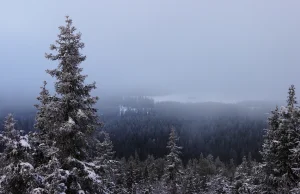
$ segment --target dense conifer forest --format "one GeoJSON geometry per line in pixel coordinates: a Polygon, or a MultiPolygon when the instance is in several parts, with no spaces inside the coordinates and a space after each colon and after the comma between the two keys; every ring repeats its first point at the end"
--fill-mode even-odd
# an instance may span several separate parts
{"type": "Polygon", "coordinates": [[[288,89],[287,100],[283,106],[264,102],[242,102],[233,104],[215,103],[198,103],[157,102],[148,97],[115,97],[97,104],[99,98],[91,96],[91,91],[96,90],[96,83],[87,84],[85,80],[87,76],[82,74],[82,67],[86,58],[80,51],[85,47],[80,35],[72,24],[72,20],[67,16],[65,25],[60,27],[58,38],[50,47],[51,53],[46,54],[46,58],[57,64],[56,68],[45,71],[55,79],[54,93],[49,92],[46,81],[42,84],[35,110],[22,111],[18,110],[13,114],[6,114],[6,110],[1,112],[1,116],[5,115],[0,137],[1,148],[0,161],[0,194],[99,194],[104,193],[135,194],[178,194],[215,193],[241,194],[258,193],[300,193],[299,179],[300,175],[300,110],[297,104],[294,84],[288,89]]]}

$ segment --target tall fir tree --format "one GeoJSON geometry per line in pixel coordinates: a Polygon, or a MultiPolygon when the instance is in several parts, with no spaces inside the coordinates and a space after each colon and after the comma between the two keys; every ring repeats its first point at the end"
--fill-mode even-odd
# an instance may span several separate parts
{"type": "Polygon", "coordinates": [[[182,174],[183,174],[182,169],[182,162],[179,156],[180,156],[181,152],[180,150],[182,149],[181,147],[177,145],[178,138],[176,132],[174,128],[172,128],[170,134],[168,143],[167,147],[170,151],[168,155],[166,157],[166,163],[164,176],[164,180],[166,183],[168,191],[172,194],[176,194],[181,192],[181,183],[180,179],[182,174]]]}
{"type": "Polygon", "coordinates": [[[282,177],[279,182],[282,188],[287,189],[292,187],[297,182],[298,178],[296,174],[292,171],[293,166],[292,155],[292,150],[295,146],[298,141],[297,127],[298,123],[298,110],[296,107],[296,102],[297,104],[295,93],[295,87],[292,85],[289,89],[289,93],[287,101],[287,107],[282,107],[280,113],[280,121],[278,133],[276,135],[275,140],[278,139],[277,153],[276,156],[278,158],[277,163],[278,161],[277,168],[281,177],[282,177]]]}
{"type": "Polygon", "coordinates": [[[299,182],[300,176],[300,160],[299,156],[300,156],[299,152],[300,138],[300,111],[299,107],[296,106],[297,104],[295,89],[294,85],[290,85],[292,86],[289,89],[289,93],[287,102],[288,104],[287,109],[288,107],[288,117],[290,120],[287,133],[288,133],[288,145],[287,145],[289,149],[289,157],[288,159],[291,170],[289,173],[289,176],[293,183],[296,184],[299,182]]]}
{"type": "Polygon", "coordinates": [[[279,120],[280,114],[277,105],[274,111],[272,111],[271,115],[268,119],[268,127],[265,131],[264,140],[262,148],[262,152],[261,152],[263,160],[263,168],[265,173],[264,184],[265,189],[270,192],[276,192],[277,183],[276,179],[278,179],[276,177],[280,176],[279,172],[277,169],[278,160],[277,155],[277,150],[280,142],[279,141],[278,136],[279,132],[280,118],[279,120]]]}
{"type": "Polygon", "coordinates": [[[84,48],[84,43],[81,42],[81,34],[76,32],[76,28],[72,25],[72,21],[67,15],[66,20],[66,26],[59,26],[60,32],[55,44],[51,45],[50,49],[56,53],[46,54],[46,58],[53,61],[58,61],[58,65],[55,69],[45,71],[56,79],[55,86],[55,96],[50,96],[45,83],[38,99],[41,103],[36,106],[38,110],[35,127],[39,129],[39,134],[34,136],[39,147],[42,145],[47,148],[54,148],[57,150],[48,159],[47,163],[38,167],[39,171],[45,171],[44,178],[45,191],[50,192],[64,192],[69,194],[86,193],[98,193],[109,192],[101,179],[101,175],[97,172],[98,166],[91,162],[94,156],[91,148],[95,143],[94,132],[101,124],[99,121],[96,110],[93,106],[97,101],[99,97],[92,97],[90,94],[91,90],[96,88],[95,83],[91,84],[85,84],[86,75],[81,75],[82,69],[79,65],[87,58],[79,52],[84,48]],[[54,170],[42,170],[48,168],[54,170]],[[45,146],[49,142],[51,143],[45,146]]]}
{"type": "Polygon", "coordinates": [[[295,163],[295,148],[297,147],[299,140],[299,120],[300,116],[298,107],[295,107],[297,103],[295,93],[295,87],[292,85],[289,89],[287,101],[287,106],[280,109],[276,108],[269,119],[269,126],[266,132],[264,140],[262,153],[264,164],[264,169],[266,176],[263,184],[263,188],[268,192],[273,193],[279,192],[284,193],[289,193],[290,189],[294,188],[300,178],[294,170],[299,168],[299,163],[295,163]]]}
{"type": "Polygon", "coordinates": [[[56,44],[51,45],[50,49],[57,52],[55,53],[46,54],[46,58],[55,61],[59,62],[58,67],[52,70],[46,70],[49,74],[57,79],[55,83],[55,90],[60,99],[56,102],[52,102],[59,108],[59,112],[54,116],[59,120],[55,121],[58,126],[55,130],[55,136],[56,146],[60,149],[62,158],[72,157],[76,159],[83,159],[87,158],[87,150],[89,146],[87,139],[95,130],[100,124],[95,108],[92,107],[97,101],[99,97],[91,97],[90,93],[92,89],[96,88],[95,83],[89,84],[85,84],[84,82],[87,76],[81,74],[82,70],[83,69],[78,66],[87,58],[79,52],[84,48],[84,44],[81,40],[81,34],[76,32],[76,28],[72,25],[72,21],[67,15],[66,20],[66,26],[59,26],[60,32],[58,36],[58,40],[56,40],[56,44]]]}

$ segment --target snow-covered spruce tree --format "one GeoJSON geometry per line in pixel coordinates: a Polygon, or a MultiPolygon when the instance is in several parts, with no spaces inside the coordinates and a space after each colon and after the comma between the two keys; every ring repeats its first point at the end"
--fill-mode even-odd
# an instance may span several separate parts
{"type": "Polygon", "coordinates": [[[289,165],[291,168],[291,172],[289,172],[289,176],[291,177],[292,182],[296,183],[299,182],[300,178],[300,149],[299,151],[300,145],[300,111],[299,107],[296,107],[297,104],[294,85],[290,85],[292,86],[289,89],[289,93],[287,103],[289,104],[287,105],[290,121],[290,122],[288,126],[288,145],[290,153],[289,158],[289,165]]]}
{"type": "Polygon", "coordinates": [[[55,134],[56,146],[60,148],[61,156],[65,158],[70,157],[77,159],[85,159],[86,157],[88,145],[87,139],[95,130],[100,124],[95,108],[92,107],[97,101],[99,97],[91,97],[90,94],[91,90],[96,88],[95,83],[91,84],[85,84],[84,81],[87,76],[81,74],[82,70],[83,69],[78,66],[87,58],[80,53],[80,50],[84,48],[84,43],[81,42],[81,34],[76,32],[76,28],[72,25],[72,21],[67,15],[66,20],[66,26],[59,26],[60,32],[55,45],[50,46],[51,50],[57,51],[56,55],[52,53],[45,55],[48,59],[59,62],[58,67],[52,70],[46,70],[49,74],[57,79],[55,86],[55,91],[60,97],[59,101],[57,102],[60,108],[60,112],[56,115],[58,127],[55,134]]]}
{"type": "Polygon", "coordinates": [[[178,136],[177,138],[176,132],[174,128],[171,129],[171,130],[167,147],[170,151],[170,152],[166,157],[166,164],[164,172],[164,182],[166,183],[167,189],[171,194],[174,194],[181,193],[181,183],[180,179],[183,174],[182,169],[182,162],[179,156],[180,156],[181,152],[180,150],[182,149],[181,147],[177,146],[178,136]]]}
{"type": "MultiPolygon", "coordinates": [[[[158,181],[158,165],[156,165],[156,161],[154,157],[152,155],[148,155],[147,159],[144,162],[140,162],[140,167],[141,177],[139,183],[136,184],[138,184],[137,193],[156,193],[155,189],[156,191],[161,186],[161,182],[158,181]]],[[[134,160],[138,161],[137,159],[134,160]]],[[[138,156],[134,157],[137,158],[137,157],[138,156]]],[[[136,172],[133,173],[136,174],[136,172]]]]}
{"type": "Polygon", "coordinates": [[[46,88],[47,83],[45,80],[41,89],[40,96],[37,97],[37,100],[39,100],[40,104],[36,104],[35,107],[37,108],[36,121],[34,127],[39,130],[43,133],[47,133],[47,129],[49,130],[48,133],[51,131],[51,127],[53,126],[47,126],[52,122],[49,122],[49,118],[51,118],[51,115],[47,115],[49,114],[49,110],[48,107],[51,101],[49,92],[46,88]]]}
{"type": "Polygon", "coordinates": [[[42,89],[40,100],[41,104],[38,108],[39,112],[37,116],[37,126],[42,132],[46,134],[44,137],[53,142],[53,147],[58,148],[57,156],[58,162],[57,166],[61,167],[55,171],[60,175],[55,177],[64,177],[59,180],[47,179],[49,181],[44,185],[48,185],[48,188],[56,188],[60,187],[66,193],[83,193],[87,194],[96,193],[103,193],[105,189],[102,181],[100,175],[96,173],[97,169],[96,165],[89,161],[93,161],[92,154],[90,150],[94,140],[93,135],[95,131],[100,125],[96,111],[93,106],[97,101],[99,97],[91,97],[90,93],[92,89],[96,88],[95,83],[91,84],[85,84],[86,75],[81,75],[82,69],[78,66],[87,58],[79,52],[84,48],[84,43],[81,42],[81,34],[76,32],[76,28],[72,25],[72,21],[67,15],[66,20],[66,26],[59,26],[60,32],[55,44],[49,46],[55,53],[46,54],[46,58],[53,61],[58,61],[58,67],[52,70],[47,70],[47,73],[56,78],[55,87],[55,96],[50,98],[46,91],[42,89]],[[44,119],[51,121],[50,125],[44,125],[44,119]],[[49,98],[49,102],[45,101],[49,98]]]}
{"type": "Polygon", "coordinates": [[[54,145],[55,141],[54,136],[55,128],[59,126],[57,126],[58,122],[56,122],[57,118],[56,116],[59,112],[59,108],[54,106],[57,106],[58,98],[55,96],[50,96],[49,92],[46,88],[47,83],[48,82],[44,81],[40,94],[37,98],[40,103],[35,105],[36,109],[37,107],[36,121],[34,126],[37,131],[30,134],[30,142],[33,146],[34,152],[34,157],[35,165],[39,166],[47,163],[51,158],[58,150],[54,145]]]}
{"type": "Polygon", "coordinates": [[[250,192],[252,189],[252,180],[249,174],[248,173],[249,171],[248,162],[245,156],[244,156],[242,160],[242,162],[236,169],[234,177],[233,188],[234,193],[252,193],[250,192]]]}
{"type": "Polygon", "coordinates": [[[233,194],[232,189],[230,185],[231,184],[229,180],[225,177],[221,175],[218,174],[211,179],[210,180],[207,184],[207,189],[204,191],[203,191],[199,193],[216,194],[233,194]]]}
{"type": "Polygon", "coordinates": [[[0,135],[0,139],[1,143],[4,147],[4,152],[1,154],[0,163],[1,178],[0,183],[0,193],[16,194],[23,193],[29,193],[39,185],[39,181],[36,179],[36,175],[34,173],[34,169],[32,164],[31,155],[30,151],[31,147],[28,142],[28,135],[22,136],[19,130],[15,129],[16,122],[14,119],[12,114],[10,114],[5,118],[4,128],[4,132],[0,135]]]}
{"type": "Polygon", "coordinates": [[[157,172],[158,170],[156,165],[155,164],[155,160],[153,155],[148,155],[148,156],[145,162],[145,166],[148,168],[144,170],[144,176],[146,180],[146,182],[149,181],[151,183],[153,183],[157,181],[158,180],[158,176],[157,172]],[[147,176],[146,174],[147,172],[147,176]]]}
{"type": "Polygon", "coordinates": [[[279,142],[278,143],[276,157],[277,160],[276,169],[278,171],[278,175],[282,178],[277,179],[280,186],[284,191],[287,189],[293,188],[295,184],[299,179],[292,169],[294,164],[292,156],[293,156],[292,149],[294,149],[297,144],[299,140],[298,130],[299,124],[299,111],[296,107],[295,89],[293,85],[289,88],[289,93],[287,103],[287,107],[282,107],[280,113],[280,122],[278,130],[278,133],[275,134],[274,140],[279,142]]]}
{"type": "Polygon", "coordinates": [[[189,194],[193,194],[198,192],[199,193],[200,191],[197,184],[197,179],[198,177],[196,173],[197,173],[197,168],[196,170],[197,164],[198,163],[194,163],[193,160],[189,160],[185,170],[184,183],[184,193],[189,194]]]}
{"type": "Polygon", "coordinates": [[[277,182],[278,182],[276,177],[280,177],[280,175],[277,169],[277,165],[279,162],[277,157],[278,153],[277,148],[278,150],[279,143],[280,143],[278,138],[280,121],[280,115],[278,107],[277,106],[268,119],[268,127],[265,131],[264,140],[261,153],[263,158],[263,167],[265,174],[265,178],[264,178],[262,187],[264,187],[264,190],[271,192],[276,192],[277,188],[277,182]]]}
{"type": "MultiPolygon", "coordinates": [[[[292,155],[291,158],[293,162],[292,167],[293,172],[299,177],[300,177],[300,143],[298,140],[298,145],[294,148],[290,151],[292,151],[292,155]]],[[[295,188],[291,189],[291,193],[295,194],[300,193],[300,182],[299,182],[293,187],[295,188]]]]}
{"type": "Polygon", "coordinates": [[[272,115],[269,119],[269,127],[266,131],[262,154],[264,162],[264,167],[266,175],[263,186],[267,192],[275,193],[277,192],[284,193],[288,193],[290,189],[295,187],[299,179],[299,177],[295,171],[295,170],[299,168],[299,163],[295,162],[295,148],[297,147],[299,140],[299,110],[296,106],[297,103],[295,95],[295,87],[292,85],[289,89],[289,93],[287,101],[287,107],[281,107],[281,109],[276,108],[272,113],[272,115]]]}
{"type": "Polygon", "coordinates": [[[115,152],[113,150],[113,146],[112,142],[108,133],[104,131],[100,131],[98,135],[100,136],[95,140],[95,156],[93,160],[93,162],[95,165],[95,169],[97,173],[101,175],[103,183],[109,190],[114,191],[118,190],[117,186],[115,183],[120,179],[121,175],[121,173],[118,168],[119,162],[115,160],[114,161],[114,156],[115,152]]]}

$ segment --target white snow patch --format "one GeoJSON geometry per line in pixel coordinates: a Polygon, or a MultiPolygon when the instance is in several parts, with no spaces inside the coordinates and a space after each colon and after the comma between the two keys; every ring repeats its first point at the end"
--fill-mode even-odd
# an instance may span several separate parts
{"type": "Polygon", "coordinates": [[[288,108],[284,106],[281,106],[280,110],[282,110],[280,111],[286,114],[288,113],[288,108]]]}
{"type": "Polygon", "coordinates": [[[21,162],[20,165],[22,168],[27,168],[31,170],[34,169],[32,165],[30,163],[26,162],[21,162]]]}
{"type": "Polygon", "coordinates": [[[6,177],[6,175],[2,175],[0,178],[0,183],[4,181],[6,177]]]}
{"type": "Polygon", "coordinates": [[[74,120],[70,117],[69,116],[68,122],[69,124],[74,125],[75,124],[74,120]]]}
{"type": "Polygon", "coordinates": [[[89,168],[85,165],[84,164],[84,169],[88,174],[88,178],[89,178],[94,181],[97,181],[98,176],[96,174],[93,170],[89,168]]]}
{"type": "Polygon", "coordinates": [[[35,188],[32,192],[32,194],[43,194],[45,190],[41,188],[35,188]]]}
{"type": "Polygon", "coordinates": [[[86,117],[85,113],[84,113],[80,108],[77,113],[78,116],[81,117],[86,117]]]}
{"type": "Polygon", "coordinates": [[[24,137],[21,137],[20,143],[22,147],[31,148],[30,144],[28,142],[28,137],[26,136],[22,136],[24,137]]]}

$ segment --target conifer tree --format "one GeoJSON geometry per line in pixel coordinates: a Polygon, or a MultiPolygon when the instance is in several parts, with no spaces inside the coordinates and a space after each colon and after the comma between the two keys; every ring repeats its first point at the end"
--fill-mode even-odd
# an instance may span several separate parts
{"type": "Polygon", "coordinates": [[[135,193],[135,181],[134,170],[136,166],[135,167],[135,162],[133,157],[131,155],[127,162],[126,177],[126,187],[128,192],[131,193],[135,193]]]}
{"type": "Polygon", "coordinates": [[[134,160],[135,165],[134,172],[135,183],[139,183],[141,181],[142,177],[142,169],[141,164],[142,164],[141,162],[138,154],[137,151],[135,151],[134,160]]]}
{"type": "Polygon", "coordinates": [[[55,136],[54,132],[56,127],[58,127],[56,122],[57,118],[55,116],[59,110],[58,107],[54,107],[59,99],[55,96],[50,96],[49,92],[46,88],[47,83],[48,82],[44,81],[40,94],[37,98],[40,103],[35,105],[37,112],[35,119],[35,123],[34,127],[37,131],[30,134],[30,142],[33,146],[34,152],[34,158],[36,165],[40,165],[48,163],[50,159],[58,150],[54,145],[55,140],[53,137],[55,136]]]}
{"type": "Polygon", "coordinates": [[[233,184],[234,186],[234,191],[237,193],[248,193],[250,192],[250,188],[251,182],[250,176],[248,176],[249,169],[248,168],[248,162],[246,157],[244,156],[242,159],[242,163],[236,168],[235,175],[235,180],[233,184]]]}
{"type": "Polygon", "coordinates": [[[0,136],[1,144],[4,145],[4,151],[1,155],[0,160],[0,170],[1,174],[0,187],[0,192],[3,193],[19,194],[20,193],[29,193],[39,186],[39,181],[35,177],[34,168],[32,164],[31,155],[30,151],[31,147],[28,142],[28,135],[22,136],[19,130],[15,129],[16,122],[14,119],[12,114],[9,114],[6,118],[4,124],[4,132],[0,136]]]}
{"type": "Polygon", "coordinates": [[[152,155],[148,155],[147,160],[146,158],[145,164],[147,167],[148,174],[148,178],[150,182],[154,182],[158,180],[158,172],[157,172],[158,170],[156,165],[155,164],[155,160],[153,156],[152,155]]]}
{"type": "Polygon", "coordinates": [[[96,166],[96,170],[100,175],[101,173],[102,180],[103,182],[109,190],[114,191],[116,186],[115,184],[120,177],[120,173],[118,169],[119,162],[115,160],[114,161],[114,156],[115,152],[113,150],[113,146],[112,142],[108,133],[104,131],[100,131],[102,132],[99,132],[100,137],[98,138],[103,138],[103,140],[102,141],[98,139],[94,141],[96,142],[95,147],[96,152],[95,155],[94,163],[96,166]]]}
{"type": "Polygon", "coordinates": [[[265,131],[265,133],[263,147],[261,154],[262,154],[264,165],[264,169],[266,176],[264,182],[264,187],[265,187],[267,191],[276,191],[276,177],[280,176],[279,172],[277,169],[277,165],[279,162],[277,156],[278,152],[279,140],[279,135],[278,137],[279,132],[280,118],[279,119],[280,115],[277,105],[274,111],[273,110],[271,115],[268,119],[268,127],[265,131]]]}
{"type": "Polygon", "coordinates": [[[290,173],[289,171],[289,176],[290,176],[293,183],[297,184],[298,181],[299,183],[300,175],[300,149],[299,151],[300,145],[300,111],[299,107],[296,107],[297,103],[296,99],[295,88],[293,84],[289,89],[289,94],[287,102],[288,104],[288,112],[290,120],[290,122],[288,128],[288,142],[289,152],[290,154],[288,159],[289,161],[289,165],[291,169],[290,173]]]}
{"type": "Polygon", "coordinates": [[[196,174],[197,170],[196,169],[196,165],[198,164],[193,164],[195,163],[191,160],[189,160],[187,166],[186,165],[185,176],[185,180],[184,178],[185,186],[184,184],[185,190],[184,188],[186,194],[192,194],[197,193],[197,178],[198,178],[196,174]]]}
{"type": "Polygon", "coordinates": [[[298,123],[298,111],[296,108],[296,104],[295,89],[293,85],[289,89],[289,93],[287,103],[287,107],[282,107],[280,114],[280,124],[278,130],[276,134],[275,140],[278,140],[278,143],[276,156],[277,162],[276,169],[278,170],[280,178],[278,180],[281,187],[285,189],[292,187],[297,182],[298,178],[296,174],[292,170],[293,165],[292,156],[292,150],[296,145],[298,141],[297,127],[298,123]]]}
{"type": "Polygon", "coordinates": [[[215,160],[215,163],[216,169],[218,173],[222,173],[223,169],[224,171],[225,166],[223,162],[221,161],[219,157],[218,156],[215,160]]]}
{"type": "Polygon", "coordinates": [[[280,111],[276,106],[275,112],[274,110],[269,120],[269,127],[266,131],[266,133],[264,141],[262,154],[264,162],[266,177],[264,182],[264,186],[267,191],[272,192],[279,192],[286,193],[298,183],[299,177],[294,170],[299,168],[299,163],[295,162],[297,160],[295,157],[295,148],[297,147],[299,140],[299,120],[300,116],[298,107],[295,107],[297,103],[295,93],[295,87],[292,85],[289,89],[287,101],[287,107],[281,107],[280,111]]]}
{"type": "Polygon", "coordinates": [[[57,42],[49,47],[52,50],[57,52],[55,53],[46,54],[46,58],[55,61],[59,61],[58,67],[52,70],[47,70],[47,73],[56,78],[55,86],[55,90],[60,99],[56,102],[51,103],[55,103],[55,107],[59,107],[59,112],[55,115],[57,128],[52,130],[56,130],[54,134],[55,136],[56,145],[60,150],[60,154],[63,158],[72,157],[76,159],[84,159],[88,157],[87,154],[88,144],[87,139],[95,130],[100,124],[96,113],[96,109],[92,107],[97,101],[98,97],[91,97],[90,94],[91,90],[96,88],[95,83],[89,84],[85,84],[84,82],[87,76],[81,74],[82,70],[83,69],[78,66],[87,58],[79,52],[84,48],[84,44],[81,40],[81,34],[76,32],[76,28],[72,25],[72,21],[67,15],[66,20],[66,26],[59,26],[60,32],[57,42]]]}
{"type": "Polygon", "coordinates": [[[37,129],[41,131],[41,133],[45,133],[50,132],[52,126],[48,126],[51,122],[48,120],[52,117],[49,115],[48,116],[49,112],[48,106],[50,103],[50,96],[49,92],[46,88],[47,83],[45,80],[41,89],[40,96],[36,99],[40,101],[40,104],[36,104],[35,107],[37,108],[36,121],[35,125],[33,126],[37,129]],[[50,131],[45,131],[48,130],[50,131]]]}
{"type": "Polygon", "coordinates": [[[76,28],[72,25],[72,21],[67,15],[66,20],[66,26],[59,26],[60,32],[55,44],[51,45],[50,49],[56,53],[45,54],[47,59],[58,62],[57,68],[45,72],[56,78],[55,87],[55,95],[51,96],[44,86],[38,98],[40,104],[36,106],[38,110],[35,127],[39,129],[39,134],[37,135],[37,144],[44,145],[50,142],[47,148],[58,148],[49,158],[49,162],[43,166],[39,166],[38,169],[42,169],[48,166],[57,166],[53,170],[48,172],[50,174],[44,174],[44,179],[48,192],[58,191],[68,193],[99,193],[108,192],[102,182],[100,174],[97,173],[98,166],[87,161],[93,161],[94,154],[91,150],[91,146],[95,145],[93,136],[95,131],[100,125],[96,111],[93,106],[97,101],[98,97],[91,97],[90,93],[92,89],[95,89],[95,83],[89,84],[85,84],[86,75],[81,75],[82,69],[79,65],[87,58],[79,52],[84,48],[84,43],[81,42],[81,34],[76,32],[76,28]]]}
{"type": "Polygon", "coordinates": [[[167,185],[169,192],[173,194],[180,193],[180,187],[181,183],[180,180],[182,173],[182,164],[181,160],[179,156],[181,153],[181,147],[177,146],[178,137],[177,136],[174,128],[172,128],[170,133],[169,140],[167,147],[170,151],[168,155],[166,157],[166,163],[164,176],[164,180],[167,184],[167,185]]]}

